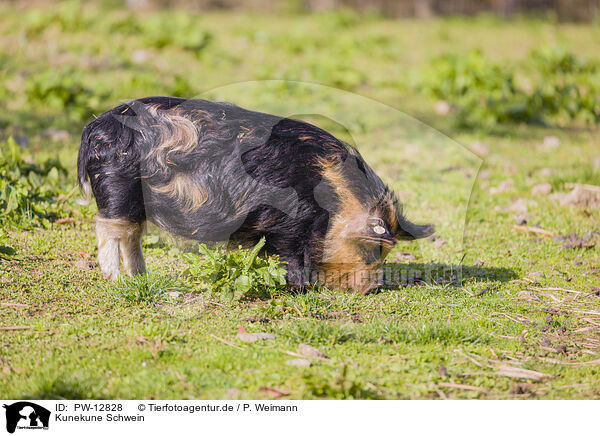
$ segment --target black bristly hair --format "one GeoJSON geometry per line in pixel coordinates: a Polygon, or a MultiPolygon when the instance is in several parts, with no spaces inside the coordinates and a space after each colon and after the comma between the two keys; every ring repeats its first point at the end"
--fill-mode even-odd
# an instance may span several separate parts
{"type": "Polygon", "coordinates": [[[78,161],[78,181],[85,191],[91,187],[101,218],[141,224],[147,220],[172,233],[203,242],[218,241],[252,244],[264,236],[266,252],[276,254],[287,263],[288,281],[299,287],[309,280],[311,271],[339,269],[338,280],[348,279],[348,287],[365,291],[365,287],[348,278],[348,274],[379,268],[388,250],[374,250],[400,240],[424,237],[434,231],[431,227],[412,224],[402,214],[402,209],[396,197],[367,164],[357,150],[323,130],[306,122],[250,111],[228,103],[165,97],[150,97],[123,104],[103,114],[86,126],[83,132],[78,161]],[[385,233],[370,235],[366,226],[367,217],[378,216],[384,225],[385,233]]]}

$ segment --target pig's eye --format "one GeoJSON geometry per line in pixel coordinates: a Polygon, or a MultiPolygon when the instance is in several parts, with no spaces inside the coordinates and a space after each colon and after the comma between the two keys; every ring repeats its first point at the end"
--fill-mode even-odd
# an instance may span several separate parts
{"type": "Polygon", "coordinates": [[[386,233],[385,223],[382,219],[374,217],[372,217],[368,219],[368,225],[372,232],[376,234],[377,235],[382,235],[386,233]]]}

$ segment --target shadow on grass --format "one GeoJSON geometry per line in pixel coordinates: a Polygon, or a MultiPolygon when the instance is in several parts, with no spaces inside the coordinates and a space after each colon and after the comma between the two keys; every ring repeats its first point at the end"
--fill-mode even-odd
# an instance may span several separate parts
{"type": "MultiPolygon", "coordinates": [[[[473,319],[439,320],[432,320],[423,312],[415,318],[409,318],[408,314],[398,314],[378,317],[373,319],[357,322],[332,321],[324,322],[318,319],[310,319],[308,313],[304,318],[281,324],[278,334],[291,341],[326,347],[331,347],[349,342],[364,344],[409,344],[422,346],[439,344],[448,345],[475,344],[488,344],[492,338],[488,327],[473,319]]],[[[436,313],[434,308],[430,313],[436,313]]]]}
{"type": "MultiPolygon", "coordinates": [[[[511,268],[495,267],[453,265],[434,263],[410,263],[404,264],[389,262],[384,264],[382,277],[358,277],[359,280],[367,279],[372,283],[379,279],[380,286],[371,292],[377,293],[387,290],[394,290],[402,287],[427,285],[461,287],[468,281],[491,282],[501,283],[516,279],[518,276],[511,268]]],[[[283,292],[289,295],[304,295],[318,289],[325,285],[320,284],[323,276],[320,272],[313,273],[310,286],[298,287],[290,286],[283,292]]],[[[254,295],[247,300],[261,300],[265,301],[271,299],[274,295],[254,295]]]]}
{"type": "Polygon", "coordinates": [[[59,378],[48,379],[41,382],[32,392],[25,395],[24,398],[32,400],[71,400],[98,399],[91,394],[92,391],[84,380],[76,379],[68,380],[66,376],[59,378]]]}
{"type": "Polygon", "coordinates": [[[402,264],[396,263],[387,263],[384,265],[382,289],[394,289],[407,286],[428,284],[435,285],[439,285],[462,286],[464,282],[474,279],[479,281],[496,282],[505,282],[518,278],[517,274],[510,268],[496,267],[454,265],[431,263],[427,264],[419,263],[402,264]]]}
{"type": "Polygon", "coordinates": [[[594,127],[586,126],[560,126],[550,123],[535,122],[525,123],[508,123],[491,126],[476,125],[472,126],[463,126],[459,124],[458,119],[454,116],[442,117],[431,112],[413,111],[411,115],[438,131],[451,138],[455,138],[462,134],[483,134],[491,138],[523,140],[528,141],[538,141],[546,135],[552,135],[559,132],[571,135],[584,134],[589,134],[595,131],[594,127]]]}
{"type": "Polygon", "coordinates": [[[0,258],[7,258],[14,255],[16,252],[17,251],[13,248],[9,246],[5,245],[0,245],[0,258]]]}
{"type": "Polygon", "coordinates": [[[325,374],[317,373],[304,373],[302,379],[306,390],[312,395],[319,398],[342,399],[380,399],[381,395],[365,385],[364,380],[351,373],[348,368],[348,365],[344,364],[341,371],[341,374],[337,374],[337,371],[325,374]]]}

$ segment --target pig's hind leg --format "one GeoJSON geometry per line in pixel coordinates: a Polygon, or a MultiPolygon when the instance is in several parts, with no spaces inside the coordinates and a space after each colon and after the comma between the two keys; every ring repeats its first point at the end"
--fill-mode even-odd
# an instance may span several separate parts
{"type": "Polygon", "coordinates": [[[110,280],[117,280],[120,275],[120,258],[122,255],[125,273],[130,276],[137,274],[143,274],[145,271],[145,264],[142,252],[141,240],[145,227],[144,223],[139,223],[133,222],[123,219],[113,219],[96,216],[96,231],[98,247],[98,261],[102,272],[105,277],[110,280]]]}

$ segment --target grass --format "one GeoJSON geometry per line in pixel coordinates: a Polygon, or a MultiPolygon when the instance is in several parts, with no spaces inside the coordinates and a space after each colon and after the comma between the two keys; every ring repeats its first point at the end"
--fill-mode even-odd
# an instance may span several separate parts
{"type": "Polygon", "coordinates": [[[436,224],[438,239],[400,245],[389,257],[389,286],[376,295],[361,296],[317,287],[304,294],[285,293],[240,301],[222,301],[185,276],[187,245],[154,232],[145,237],[144,248],[150,275],[108,285],[97,269],[92,206],[84,209],[67,202],[61,212],[73,219],[26,231],[6,222],[0,236],[0,327],[22,326],[20,330],[0,330],[0,398],[265,398],[271,395],[265,387],[281,389],[289,399],[334,398],[436,399],[441,398],[599,398],[600,365],[592,363],[600,352],[598,210],[564,206],[549,196],[535,196],[530,191],[537,183],[550,183],[555,192],[566,192],[565,182],[598,183],[598,130],[588,126],[559,128],[530,125],[502,125],[486,129],[459,130],[451,117],[435,114],[435,103],[411,84],[432,58],[448,52],[467,53],[475,48],[497,62],[520,62],[537,46],[559,44],[586,58],[596,55],[600,27],[589,25],[565,25],[536,20],[502,21],[485,17],[476,19],[388,20],[373,16],[355,20],[336,13],[274,16],[240,12],[218,13],[151,12],[136,16],[121,10],[99,11],[98,6],[64,2],[59,8],[18,11],[0,5],[0,136],[27,138],[21,152],[38,162],[57,157],[68,173],[60,188],[67,194],[75,185],[75,166],[79,135],[86,120],[124,100],[156,94],[199,95],[228,100],[246,107],[309,119],[356,144],[370,164],[399,192],[411,218],[436,224]],[[521,221],[559,235],[595,233],[596,248],[565,248],[561,242],[513,227],[521,221]],[[311,368],[287,365],[303,342],[323,350],[329,359],[313,359],[311,368]],[[502,364],[537,371],[545,376],[526,379],[504,376],[502,364]],[[275,338],[247,344],[236,337],[241,326],[248,332],[274,333],[275,338]],[[479,140],[491,150],[483,161],[464,149],[479,140]],[[237,83],[265,79],[285,79],[321,83],[352,92],[284,81],[237,83]],[[491,195],[489,190],[512,178],[514,188],[491,195]],[[180,22],[183,34],[159,26],[170,19],[180,22]],[[543,143],[546,136],[558,136],[561,145],[549,150],[543,143]],[[65,130],[67,139],[52,139],[49,128],[65,130]],[[182,293],[178,299],[165,296],[170,290],[182,293]]]}
{"type": "Polygon", "coordinates": [[[171,297],[176,297],[187,288],[171,277],[144,274],[132,277],[123,278],[117,281],[113,286],[115,298],[119,301],[132,304],[153,303],[159,303],[164,302],[171,297]]]}

